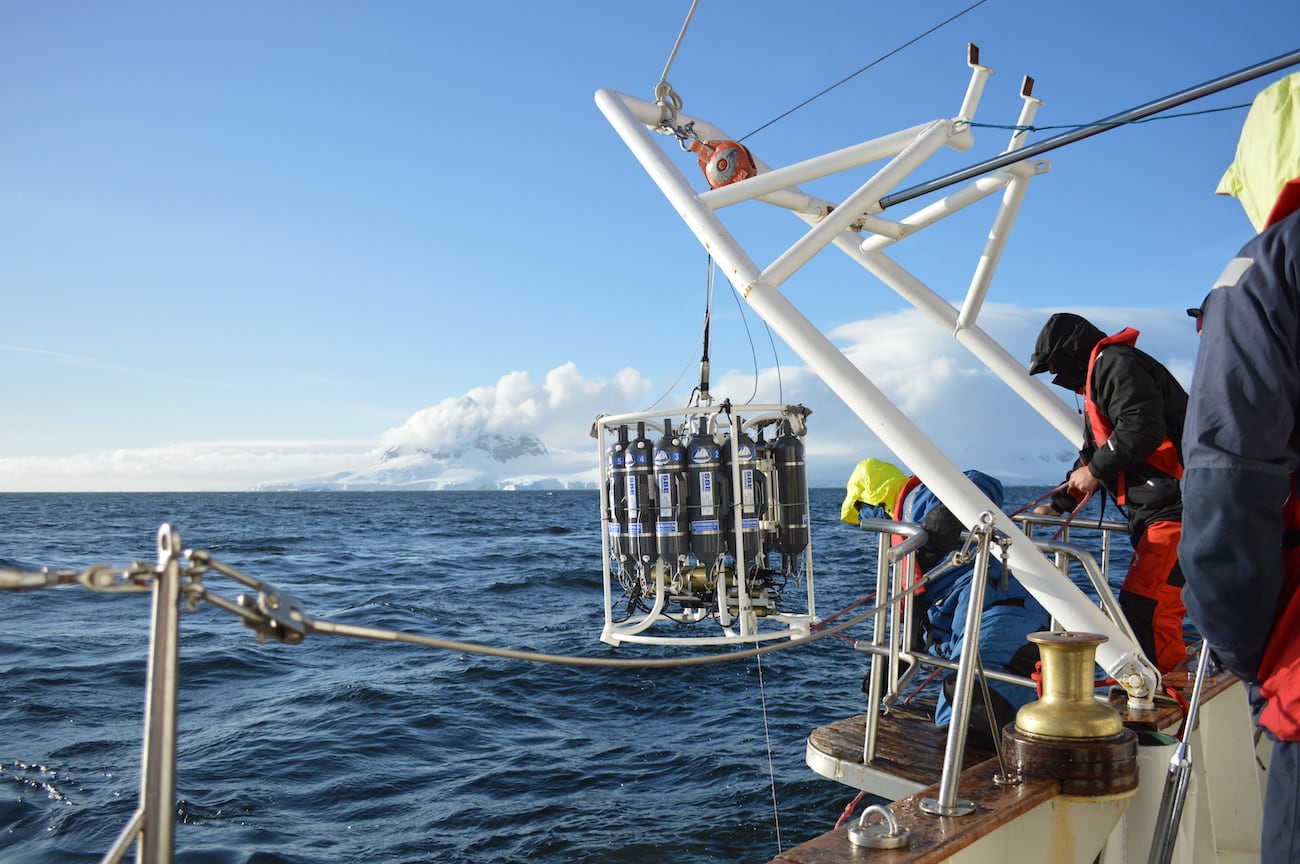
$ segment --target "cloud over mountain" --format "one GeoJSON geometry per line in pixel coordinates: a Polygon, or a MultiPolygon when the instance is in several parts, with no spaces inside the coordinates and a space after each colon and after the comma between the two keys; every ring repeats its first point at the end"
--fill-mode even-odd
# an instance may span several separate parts
{"type": "MultiPolygon", "coordinates": [[[[599,454],[589,431],[598,414],[644,410],[662,385],[629,367],[606,379],[587,377],[570,361],[547,371],[539,380],[520,370],[415,412],[405,422],[366,441],[221,441],[77,454],[59,458],[0,458],[0,491],[113,491],[282,489],[467,489],[591,487],[598,479],[599,454]]],[[[853,362],[962,468],[979,467],[1013,484],[1056,482],[1074,457],[1075,447],[1025,406],[951,336],[917,312],[909,310],[844,324],[828,334],[853,362]]],[[[877,439],[805,366],[720,372],[711,386],[715,397],[804,404],[813,411],[806,440],[811,484],[839,486],[857,461],[869,455],[891,458],[877,439]]],[[[1073,308],[1109,333],[1131,325],[1143,331],[1138,345],[1165,363],[1185,385],[1189,381],[1196,345],[1194,330],[1180,310],[1073,308]]],[[[981,316],[981,324],[1021,362],[1028,360],[1038,330],[1051,311],[989,304],[981,316]]]]}

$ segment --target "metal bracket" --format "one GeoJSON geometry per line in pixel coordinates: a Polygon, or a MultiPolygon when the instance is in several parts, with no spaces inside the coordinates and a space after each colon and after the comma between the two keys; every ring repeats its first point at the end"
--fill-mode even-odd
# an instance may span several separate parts
{"type": "Polygon", "coordinates": [[[879,805],[872,805],[865,809],[858,822],[849,828],[848,837],[851,843],[857,846],[876,849],[897,849],[907,846],[910,841],[910,831],[906,828],[899,826],[889,808],[879,805]],[[884,824],[867,825],[867,817],[874,814],[881,816],[884,824]]]}
{"type": "Polygon", "coordinates": [[[299,644],[306,636],[305,614],[301,600],[293,595],[263,585],[255,599],[243,593],[237,597],[238,605],[246,609],[254,610],[262,616],[260,622],[244,618],[243,623],[257,632],[259,641],[265,643],[267,636],[286,644],[299,644]]]}

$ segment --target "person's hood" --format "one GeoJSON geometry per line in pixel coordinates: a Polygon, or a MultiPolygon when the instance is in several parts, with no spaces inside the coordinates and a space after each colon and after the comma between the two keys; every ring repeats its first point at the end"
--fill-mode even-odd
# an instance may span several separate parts
{"type": "Polygon", "coordinates": [[[1295,73],[1274,83],[1257,95],[1243,125],[1234,161],[1222,178],[1215,192],[1237,198],[1258,233],[1300,208],[1300,73],[1295,73]]]}
{"type": "Polygon", "coordinates": [[[1040,331],[1029,365],[1029,374],[1036,374],[1053,369],[1055,373],[1053,383],[1073,392],[1082,392],[1092,350],[1105,334],[1086,319],[1073,313],[1056,313],[1051,316],[1040,331]]]}
{"type": "Polygon", "coordinates": [[[909,478],[899,468],[889,462],[869,457],[857,464],[846,485],[846,496],[841,507],[841,521],[855,525],[860,524],[856,504],[881,505],[892,514],[896,505],[899,493],[909,478]]]}

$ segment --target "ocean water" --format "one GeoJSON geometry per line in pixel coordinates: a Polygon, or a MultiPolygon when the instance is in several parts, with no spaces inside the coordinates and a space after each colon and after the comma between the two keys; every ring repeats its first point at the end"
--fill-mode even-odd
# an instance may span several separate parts
{"type": "MultiPolygon", "coordinates": [[[[262,643],[232,615],[205,603],[182,615],[175,860],[207,864],[316,864],[320,862],[762,862],[833,827],[853,791],[814,774],[802,761],[810,729],[862,711],[865,659],[840,638],[731,663],[673,669],[573,668],[413,646],[310,634],[301,644],[262,643]]],[[[300,598],[311,617],[515,649],[582,656],[669,657],[711,652],[711,648],[608,646],[598,641],[603,618],[598,497],[596,492],[510,493],[312,493],[0,495],[0,567],[25,571],[155,562],[155,532],[165,522],[180,532],[184,545],[300,598]]],[[[69,585],[27,592],[0,591],[0,863],[98,862],[137,806],[150,595],[100,594],[69,585]]],[[[815,578],[819,614],[829,615],[870,592],[875,538],[838,522],[840,490],[812,490],[815,578]]],[[[248,589],[209,573],[206,587],[230,600],[248,589]]],[[[1011,488],[1009,510],[1045,491],[1011,488]]]]}

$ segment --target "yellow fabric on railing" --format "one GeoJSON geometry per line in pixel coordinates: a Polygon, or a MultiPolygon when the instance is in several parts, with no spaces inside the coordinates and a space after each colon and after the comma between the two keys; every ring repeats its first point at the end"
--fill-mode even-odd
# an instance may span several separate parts
{"type": "Polygon", "coordinates": [[[908,478],[900,469],[890,463],[872,457],[858,463],[846,484],[846,494],[841,511],[841,521],[855,525],[859,524],[856,504],[881,505],[892,513],[897,501],[898,494],[908,478]]]}

